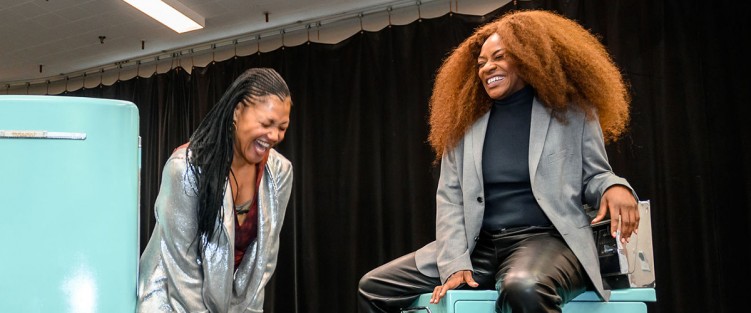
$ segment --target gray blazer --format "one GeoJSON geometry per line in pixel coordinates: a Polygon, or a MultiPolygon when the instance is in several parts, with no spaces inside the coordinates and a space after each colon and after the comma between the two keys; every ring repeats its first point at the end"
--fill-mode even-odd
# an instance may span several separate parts
{"type": "MultiPolygon", "coordinates": [[[[272,148],[270,152],[258,193],[258,237],[247,249],[243,260],[234,272],[234,249],[235,221],[233,200],[230,192],[225,192],[223,207],[224,218],[221,222],[220,231],[209,244],[209,249],[202,249],[200,260],[196,248],[202,242],[194,241],[197,227],[197,198],[193,193],[194,178],[188,169],[185,157],[185,148],[179,148],[171,155],[164,168],[159,194],[155,203],[156,225],[148,244],[141,256],[139,267],[137,312],[263,312],[264,288],[275,270],[279,244],[279,236],[292,187],[293,172],[291,163],[272,148]]],[[[228,182],[225,190],[231,190],[228,182]]]]}
{"type": "MultiPolygon", "coordinates": [[[[535,98],[532,107],[529,146],[529,170],[532,190],[540,206],[578,258],[603,300],[609,300],[610,292],[603,289],[597,254],[589,219],[583,209],[583,201],[597,209],[600,197],[608,187],[617,184],[631,188],[627,181],[613,173],[608,162],[601,129],[597,119],[587,120],[582,110],[570,109],[565,113],[565,123],[552,117],[548,109],[535,98]]],[[[453,149],[446,151],[442,157],[441,170],[436,197],[436,240],[416,251],[415,260],[420,273],[433,277],[439,277],[444,283],[452,273],[462,270],[472,270],[470,257],[480,233],[484,211],[484,194],[482,170],[482,154],[489,113],[477,120],[453,149]]]]}

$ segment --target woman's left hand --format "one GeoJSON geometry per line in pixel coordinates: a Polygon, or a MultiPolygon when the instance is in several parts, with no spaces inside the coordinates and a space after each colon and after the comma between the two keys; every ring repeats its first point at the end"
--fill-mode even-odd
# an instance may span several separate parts
{"type": "Polygon", "coordinates": [[[613,185],[606,190],[603,194],[597,216],[593,219],[592,224],[596,223],[602,220],[609,211],[611,222],[611,233],[613,237],[616,237],[619,226],[620,219],[620,234],[622,243],[628,243],[632,233],[638,233],[638,227],[640,218],[638,208],[638,204],[630,189],[620,185],[613,185]]]}

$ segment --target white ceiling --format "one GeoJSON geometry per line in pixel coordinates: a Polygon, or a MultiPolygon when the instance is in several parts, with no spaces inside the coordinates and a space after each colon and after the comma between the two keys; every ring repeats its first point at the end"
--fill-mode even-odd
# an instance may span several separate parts
{"type": "Polygon", "coordinates": [[[165,63],[168,71],[172,66],[164,55],[179,51],[178,61],[183,59],[183,49],[189,49],[190,63],[201,67],[201,62],[192,63],[202,57],[204,65],[222,52],[220,48],[206,49],[210,44],[224,41],[224,58],[232,47],[225,42],[234,40],[235,55],[245,55],[262,49],[264,40],[248,40],[250,34],[265,34],[273,30],[278,38],[279,29],[298,29],[293,33],[288,33],[288,42],[292,42],[295,34],[304,43],[305,29],[309,40],[317,42],[336,42],[362,29],[377,30],[392,22],[396,25],[409,23],[420,17],[430,18],[452,12],[481,15],[510,2],[510,0],[259,0],[178,0],[205,18],[205,28],[181,34],[175,32],[120,0],[0,0],[0,87],[5,87],[5,92],[46,93],[56,88],[61,92],[75,85],[86,86],[94,80],[86,80],[86,74],[101,72],[100,78],[106,75],[114,82],[122,74],[126,78],[145,74],[138,69],[143,61],[152,69],[165,63]],[[311,26],[319,21],[330,21],[333,28],[341,32],[327,39],[321,30],[327,27],[318,25],[318,41],[311,37],[311,26]],[[252,52],[240,54],[238,47],[244,46],[235,39],[244,37],[246,48],[252,43],[252,52]],[[203,49],[201,53],[193,51],[193,47],[203,49]],[[101,43],[99,36],[107,37],[101,43]],[[347,27],[335,26],[349,23],[347,27]]]}
{"type": "Polygon", "coordinates": [[[310,0],[179,0],[184,4],[205,18],[205,29],[179,34],[157,22],[121,0],[0,0],[0,83],[4,84],[49,78],[130,59],[225,38],[347,12],[405,1],[383,0],[310,0]],[[269,20],[267,23],[264,12],[269,12],[269,20]],[[99,36],[105,36],[104,43],[100,43],[99,36]],[[143,50],[141,41],[145,42],[143,50]]]}

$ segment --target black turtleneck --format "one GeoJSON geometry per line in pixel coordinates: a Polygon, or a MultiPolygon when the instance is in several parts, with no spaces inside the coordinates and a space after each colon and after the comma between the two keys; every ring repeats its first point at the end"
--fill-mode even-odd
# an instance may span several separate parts
{"type": "Polygon", "coordinates": [[[528,163],[531,114],[534,91],[529,85],[501,100],[494,101],[489,117],[482,154],[482,166],[484,183],[485,205],[483,224],[483,230],[494,231],[506,228],[525,226],[548,226],[552,224],[537,203],[531,189],[528,163]]]}

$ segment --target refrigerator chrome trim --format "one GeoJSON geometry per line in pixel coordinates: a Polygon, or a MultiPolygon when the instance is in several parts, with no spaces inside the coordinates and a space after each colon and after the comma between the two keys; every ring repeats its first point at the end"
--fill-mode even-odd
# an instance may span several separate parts
{"type": "Polygon", "coordinates": [[[57,139],[80,140],[84,140],[87,138],[87,134],[78,132],[51,132],[44,130],[0,130],[0,138],[34,139],[57,139]]]}

